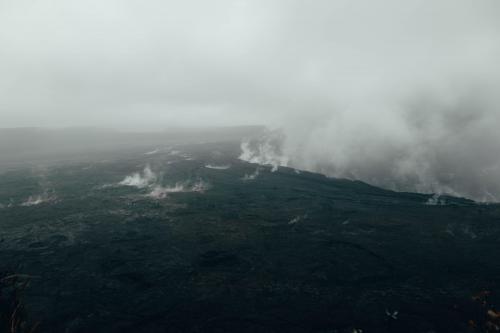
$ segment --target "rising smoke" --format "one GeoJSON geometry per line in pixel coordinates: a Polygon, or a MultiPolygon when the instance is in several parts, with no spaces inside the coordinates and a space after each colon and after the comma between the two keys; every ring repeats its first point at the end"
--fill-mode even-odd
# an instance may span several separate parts
{"type": "Polygon", "coordinates": [[[309,60],[302,68],[300,84],[291,79],[278,89],[289,91],[288,100],[282,100],[278,120],[270,122],[271,131],[259,139],[243,142],[241,159],[255,163],[275,166],[285,166],[322,173],[328,176],[362,180],[388,189],[463,196],[484,202],[500,202],[500,73],[496,58],[500,58],[500,26],[491,14],[500,10],[499,2],[481,1],[473,5],[463,1],[454,2],[446,1],[439,2],[415,1],[399,5],[391,0],[383,3],[391,9],[384,13],[380,4],[350,4],[340,1],[329,7],[322,3],[325,14],[305,9],[303,17],[313,16],[317,18],[312,26],[324,28],[304,33],[313,40],[303,41],[308,46],[309,60]],[[346,7],[336,7],[345,16],[345,21],[329,10],[341,3],[346,7]]]}
{"type": "Polygon", "coordinates": [[[371,184],[394,190],[444,194],[467,197],[483,202],[498,202],[500,198],[500,115],[496,103],[489,103],[492,96],[484,96],[475,91],[476,96],[458,96],[449,101],[422,99],[406,104],[404,108],[396,110],[382,116],[370,115],[370,111],[356,111],[354,115],[340,112],[328,118],[320,125],[302,126],[292,122],[279,130],[272,131],[257,140],[243,142],[241,159],[254,163],[270,165],[275,169],[279,166],[287,166],[322,173],[328,176],[362,180],[371,184]]]}

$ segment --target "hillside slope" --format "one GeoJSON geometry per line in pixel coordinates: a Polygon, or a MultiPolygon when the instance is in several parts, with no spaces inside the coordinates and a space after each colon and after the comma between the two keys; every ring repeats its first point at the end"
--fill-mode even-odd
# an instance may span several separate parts
{"type": "Polygon", "coordinates": [[[0,175],[0,272],[5,275],[16,273],[31,281],[22,298],[28,322],[40,321],[39,332],[361,332],[454,332],[483,332],[496,323],[486,312],[500,305],[500,207],[496,205],[478,205],[466,199],[387,191],[359,182],[327,178],[321,175],[281,167],[276,171],[237,160],[238,145],[234,143],[206,144],[160,147],[110,154],[105,160],[69,163],[56,166],[11,170],[0,175]]]}

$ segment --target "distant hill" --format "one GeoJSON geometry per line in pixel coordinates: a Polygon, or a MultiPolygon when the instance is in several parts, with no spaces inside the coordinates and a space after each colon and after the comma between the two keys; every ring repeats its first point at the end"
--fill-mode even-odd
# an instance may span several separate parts
{"type": "Polygon", "coordinates": [[[236,127],[190,128],[191,129],[173,128],[155,132],[137,132],[95,128],[71,128],[57,129],[35,128],[8,128],[0,129],[0,168],[25,163],[31,163],[39,161],[47,161],[72,158],[76,158],[83,154],[92,154],[118,150],[125,150],[150,146],[174,144],[181,142],[186,143],[216,142],[240,140],[246,137],[251,137],[264,131],[264,126],[241,126],[236,127]]]}

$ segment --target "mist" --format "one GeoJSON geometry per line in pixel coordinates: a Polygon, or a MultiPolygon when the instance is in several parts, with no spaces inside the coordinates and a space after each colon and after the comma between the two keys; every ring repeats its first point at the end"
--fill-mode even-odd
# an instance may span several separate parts
{"type": "Polygon", "coordinates": [[[469,1],[389,0],[375,2],[331,1],[182,1],[86,1],[0,1],[0,127],[78,127],[85,126],[154,131],[174,126],[189,127],[263,124],[271,130],[260,142],[270,142],[263,151],[258,144],[246,146],[247,158],[257,163],[283,165],[323,173],[329,176],[356,179],[395,190],[453,194],[481,201],[500,201],[500,73],[499,2],[492,0],[469,1]]]}

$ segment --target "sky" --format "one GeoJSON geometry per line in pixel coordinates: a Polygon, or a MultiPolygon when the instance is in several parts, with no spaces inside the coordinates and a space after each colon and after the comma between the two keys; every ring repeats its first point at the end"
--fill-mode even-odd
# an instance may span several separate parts
{"type": "Polygon", "coordinates": [[[374,1],[340,0],[215,0],[211,1],[121,0],[0,0],[0,127],[56,127],[89,126],[141,130],[155,130],[176,126],[187,127],[262,124],[284,132],[283,151],[296,166],[333,175],[361,179],[389,187],[427,191],[435,189],[476,197],[500,197],[500,107],[500,2],[496,0],[386,0],[374,1]]]}

